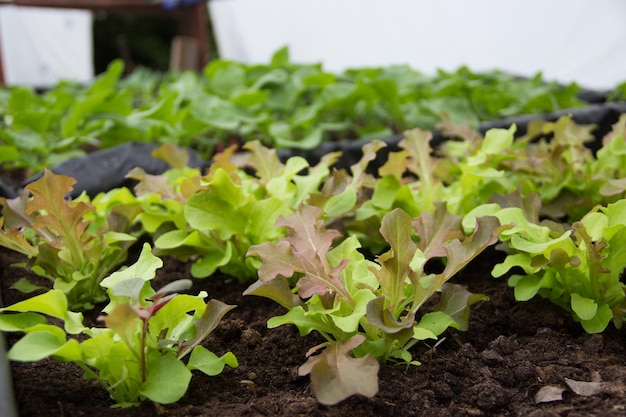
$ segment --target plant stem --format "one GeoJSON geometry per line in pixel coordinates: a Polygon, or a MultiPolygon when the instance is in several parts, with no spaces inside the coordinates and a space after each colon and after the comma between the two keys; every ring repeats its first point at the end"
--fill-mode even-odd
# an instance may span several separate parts
{"type": "Polygon", "coordinates": [[[148,330],[148,320],[142,320],[143,324],[142,328],[142,332],[140,348],[141,373],[142,383],[145,383],[147,378],[147,374],[146,351],[145,347],[146,343],[146,338],[148,330]]]}

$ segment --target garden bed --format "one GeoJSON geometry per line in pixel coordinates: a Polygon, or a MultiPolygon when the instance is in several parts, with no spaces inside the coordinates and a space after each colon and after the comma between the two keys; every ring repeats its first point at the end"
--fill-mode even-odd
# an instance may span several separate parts
{"type": "MultiPolygon", "coordinates": [[[[21,416],[80,416],[97,415],[120,416],[343,416],[584,416],[588,415],[619,416],[626,414],[624,402],[626,371],[623,336],[611,326],[603,334],[589,335],[565,312],[545,300],[538,299],[517,304],[505,279],[495,280],[489,275],[494,259],[501,255],[489,249],[465,269],[456,280],[471,291],[489,295],[489,300],[473,307],[469,332],[450,331],[443,335],[447,339],[433,350],[425,344],[418,344],[411,350],[422,366],[414,367],[382,365],[380,372],[380,392],[371,399],[355,396],[331,407],[319,405],[312,391],[309,378],[297,376],[297,368],[304,360],[307,349],[315,343],[315,336],[300,337],[294,326],[282,326],[269,332],[266,326],[267,319],[284,312],[283,308],[264,298],[241,295],[246,286],[217,277],[195,281],[191,293],[207,289],[209,296],[239,306],[227,314],[206,346],[218,354],[231,351],[239,358],[239,368],[227,368],[216,378],[196,373],[186,395],[178,403],[160,406],[147,401],[139,407],[124,409],[111,408],[113,402],[96,382],[82,379],[82,371],[73,364],[60,363],[49,359],[34,363],[13,362],[11,366],[17,407],[21,416]],[[546,385],[564,389],[561,400],[537,403],[537,392],[546,385]],[[592,395],[579,395],[567,387],[566,378],[577,381],[600,382],[583,385],[592,395]]],[[[0,257],[2,291],[6,305],[24,296],[8,287],[26,272],[8,266],[24,258],[1,248],[0,257]]],[[[169,257],[155,279],[162,282],[190,276],[189,266],[169,257]]],[[[17,339],[10,333],[9,345],[17,339]]]]}
{"type": "MultiPolygon", "coordinates": [[[[119,229],[109,229],[91,218],[94,225],[102,226],[99,231],[112,230],[120,233],[106,237],[122,251],[127,251],[130,236],[154,245],[155,254],[163,259],[165,266],[157,271],[157,275],[150,285],[156,289],[177,280],[198,277],[184,293],[195,294],[205,290],[210,299],[238,306],[231,311],[226,308],[224,318],[211,334],[207,320],[183,323],[198,326],[194,331],[210,336],[202,343],[202,348],[218,355],[234,354],[240,364],[232,369],[233,363],[211,377],[197,371],[199,362],[188,361],[189,370],[195,369],[194,376],[185,395],[163,401],[147,394],[134,401],[114,396],[115,381],[107,387],[114,399],[96,381],[83,379],[83,372],[90,362],[82,369],[75,364],[56,361],[33,356],[28,349],[40,344],[31,343],[23,356],[14,348],[12,358],[18,361],[10,364],[18,412],[23,416],[61,415],[66,416],[100,415],[123,416],[187,416],[296,415],[351,416],[397,415],[442,416],[541,416],[626,415],[623,399],[626,393],[623,337],[619,329],[624,320],[623,287],[624,279],[621,247],[626,234],[626,225],[620,215],[626,208],[612,193],[624,193],[622,149],[626,148],[623,137],[625,119],[623,103],[610,103],[597,107],[591,106],[584,113],[573,114],[574,121],[601,125],[595,136],[597,146],[601,143],[598,136],[607,132],[614,122],[613,134],[604,144],[611,150],[594,148],[594,156],[585,148],[593,139],[587,127],[575,126],[565,116],[554,123],[533,124],[520,123],[517,133],[540,130],[557,152],[548,152],[549,147],[531,136],[514,141],[515,128],[494,132],[478,144],[475,155],[458,153],[454,164],[446,165],[450,171],[445,186],[441,171],[435,171],[435,161],[424,144],[433,144],[442,139],[436,131],[433,140],[426,132],[408,131],[404,143],[387,141],[388,148],[401,147],[424,165],[412,165],[406,155],[396,155],[394,160],[380,168],[384,174],[375,181],[365,174],[365,168],[379,167],[377,163],[381,156],[391,155],[383,149],[377,154],[369,144],[358,152],[351,146],[343,150],[347,160],[340,160],[338,165],[349,169],[351,175],[335,171],[322,182],[315,179],[328,160],[294,178],[306,165],[301,158],[282,164],[272,151],[252,142],[248,148],[257,160],[238,154],[236,160],[257,175],[242,171],[235,181],[228,173],[235,167],[222,156],[216,157],[205,179],[208,185],[200,189],[199,173],[183,170],[175,148],[159,151],[178,165],[178,185],[167,184],[163,177],[152,200],[133,200],[146,216],[142,221],[143,232],[129,229],[135,212],[120,210],[109,216],[118,223],[119,229]],[[336,300],[338,313],[333,319],[336,323],[352,314],[361,316],[357,336],[363,336],[373,324],[381,329],[369,348],[378,340],[387,343],[400,339],[402,319],[412,325],[414,344],[407,344],[402,356],[392,356],[397,352],[390,348],[389,356],[381,355],[376,394],[370,393],[371,399],[350,392],[333,407],[320,396],[319,384],[314,390],[313,376],[302,376],[302,369],[311,348],[325,341],[322,337],[327,328],[315,326],[294,316],[280,323],[275,319],[286,311],[281,305],[291,304],[292,313],[306,303],[307,313],[315,314],[320,311],[335,313],[323,304],[326,293],[307,294],[306,284],[298,288],[298,302],[289,298],[280,286],[295,273],[318,272],[318,267],[324,269],[320,275],[326,284],[332,285],[336,271],[350,263],[350,267],[341,272],[344,283],[330,294],[338,294],[348,288],[354,293],[336,300]],[[447,310],[438,303],[440,295],[433,290],[455,274],[457,266],[462,271],[449,280],[453,284],[460,284],[472,293],[486,295],[490,300],[476,302],[480,296],[465,299],[447,310]],[[381,293],[390,298],[399,294],[410,294],[416,310],[410,311],[409,303],[402,313],[408,313],[387,322],[382,305],[377,302],[381,293]],[[258,277],[266,283],[275,279],[266,266],[263,272],[258,265],[272,266],[276,258],[279,262],[302,268],[277,272],[285,281],[276,280],[273,294],[277,303],[262,297],[244,296],[244,292],[269,297],[273,289],[251,289],[250,282],[258,277]],[[505,254],[492,247],[497,233],[501,242],[500,249],[507,244],[529,259],[528,272],[519,260],[511,260],[507,267],[495,272],[494,265],[505,260],[505,254]],[[453,315],[457,323],[440,335],[424,317],[440,308],[442,313],[453,315]],[[533,192],[524,196],[514,191],[522,182],[510,172],[524,179],[527,171],[533,172],[537,166],[550,172],[551,178],[538,169],[533,192]],[[544,274],[563,274],[563,284],[551,281],[552,287],[542,284],[544,271],[530,271],[531,259],[554,269],[544,274]],[[535,245],[523,245],[525,237],[514,242],[506,231],[513,226],[541,232],[529,235],[535,245]],[[586,272],[593,286],[599,286],[598,294],[584,293],[580,288],[570,294],[571,285],[586,272]],[[332,242],[337,237],[331,229],[342,227],[356,233],[328,252],[332,242]],[[472,220],[461,226],[451,213],[467,215],[477,209],[473,231],[468,228],[472,220]],[[400,283],[422,288],[424,296],[408,287],[401,292],[394,291],[389,282],[400,277],[400,283]],[[542,195],[543,211],[541,215],[553,221],[539,225],[539,212],[532,211],[542,195]],[[464,325],[463,311],[468,311],[470,304],[472,308],[467,333],[452,329],[464,325]],[[519,267],[525,270],[530,278],[513,277],[514,290],[506,284],[508,276],[519,272],[519,267]],[[447,267],[438,272],[430,270],[433,265],[444,256],[447,267]],[[393,166],[393,161],[409,170],[417,179],[407,177],[393,166]],[[400,275],[392,268],[410,267],[416,275],[400,275]],[[312,197],[295,212],[296,200],[305,194],[312,197]],[[415,228],[417,243],[402,235],[411,227],[415,228]],[[321,208],[327,213],[326,226],[314,216],[321,208]],[[138,405],[132,408],[113,408],[115,402],[138,405]],[[298,244],[298,235],[307,237],[304,251],[298,244]],[[419,205],[432,196],[434,205],[426,208],[419,205]],[[555,249],[544,257],[542,247],[549,244],[555,249]],[[556,223],[567,216],[570,224],[557,228],[556,223]],[[414,263],[418,242],[423,260],[414,263]],[[581,259],[594,261],[596,255],[597,263],[590,262],[578,271],[581,259]],[[277,234],[281,225],[290,231],[286,236],[277,234]],[[522,216],[508,218],[514,211],[508,209],[518,209],[522,216]],[[497,216],[502,227],[496,230],[493,216],[497,216]],[[506,161],[513,158],[521,164],[508,166],[506,161]],[[609,222],[614,222],[620,231],[609,230],[609,222]],[[364,298],[363,293],[371,290],[374,298],[364,298]],[[504,173],[501,177],[486,175],[495,171],[504,173]],[[260,258],[260,264],[248,258],[255,255],[260,258]],[[278,325],[298,322],[299,331],[292,325],[278,325]],[[172,230],[167,228],[180,224],[182,229],[172,230]],[[268,321],[274,317],[272,328],[268,331],[268,321]],[[398,357],[404,365],[392,365],[398,357]],[[570,239],[568,233],[575,229],[577,234],[570,239]],[[437,233],[427,230],[427,226],[437,228],[437,233]],[[416,361],[420,361],[422,366],[409,366],[416,361]],[[594,240],[586,239],[588,229],[594,240]],[[275,220],[279,213],[285,213],[282,219],[275,220]],[[366,280],[375,276],[377,284],[366,280]],[[364,316],[363,299],[368,305],[364,316]],[[369,233],[379,229],[381,236],[369,233]],[[519,144],[534,144],[527,149],[519,144]],[[580,220],[590,209],[594,212],[580,220]],[[539,296],[549,297],[556,305],[539,296]],[[184,175],[190,175],[186,182],[182,182],[184,175]],[[291,213],[291,223],[284,217],[291,213]],[[455,237],[462,231],[462,241],[455,237]],[[557,246],[565,240],[569,245],[557,246]],[[291,252],[279,253],[287,247],[291,252]],[[414,245],[414,254],[407,257],[414,245]],[[463,268],[465,260],[472,263],[463,268]],[[361,237],[363,246],[356,245],[361,237]],[[491,276],[505,275],[496,280],[491,276]],[[280,246],[275,242],[282,236],[280,246]],[[392,250],[382,253],[390,245],[392,250]],[[348,311],[347,302],[353,302],[348,311]],[[600,256],[608,261],[601,263],[600,256]],[[316,264],[321,258],[327,261],[316,264]],[[411,315],[419,310],[417,317],[411,315]],[[503,178],[499,182],[492,178],[503,178]],[[597,209],[601,205],[607,209],[597,209]]],[[[76,211],[89,210],[87,206],[69,205],[63,197],[68,195],[68,183],[47,172],[40,184],[28,187],[35,196],[22,206],[14,200],[13,205],[2,204],[8,214],[6,226],[20,228],[16,218],[25,219],[27,226],[39,234],[39,228],[30,217],[37,210],[53,214],[64,226],[76,211]]],[[[6,307],[29,296],[9,288],[26,274],[33,284],[51,286],[50,282],[27,271],[10,265],[28,262],[26,256],[0,249],[0,279],[3,302],[6,307]]],[[[159,301],[168,292],[181,292],[181,287],[155,294],[156,299],[139,292],[132,281],[151,280],[141,268],[129,270],[122,293],[108,292],[107,295],[131,297],[135,304],[126,304],[147,327],[149,322],[139,314],[148,313],[154,317],[164,304],[159,301]]],[[[102,288],[121,288],[111,281],[105,285],[100,276],[97,286],[101,293],[94,293],[92,299],[84,299],[84,287],[73,287],[66,300],[71,307],[86,310],[83,331],[95,325],[98,316],[114,317],[114,310],[104,310],[102,288]]],[[[176,324],[156,328],[151,336],[155,343],[147,348],[142,344],[138,351],[154,348],[153,363],[172,357],[163,352],[180,341],[178,353],[191,344],[188,332],[176,324]]],[[[50,256],[53,252],[40,249],[41,257],[31,267],[47,268],[55,276],[63,272],[73,280],[81,276],[78,268],[65,263],[67,256],[50,256]]],[[[77,226],[78,237],[50,222],[47,227],[59,230],[60,242],[76,239],[81,247],[88,248],[95,238],[77,226]]],[[[462,127],[442,126],[460,134],[462,140],[450,148],[451,155],[460,150],[459,143],[476,144],[476,136],[462,127]]],[[[134,197],[128,192],[125,197],[122,192],[94,202],[93,216],[104,214],[107,198],[131,201],[134,197]]],[[[138,170],[129,177],[140,181],[137,190],[138,196],[158,183],[138,170]]],[[[81,248],[78,253],[90,258],[79,266],[94,265],[117,252],[105,252],[101,255],[81,248]]],[[[149,251],[135,243],[124,264],[129,265],[149,251]]],[[[112,170],[111,165],[102,164],[112,175],[102,177],[115,180],[118,173],[122,182],[131,167],[119,167],[112,170]]],[[[336,343],[340,348],[349,344],[344,334],[351,334],[337,323],[336,343]]],[[[124,320],[107,322],[109,334],[114,331],[125,343],[129,343],[119,331],[124,320]]],[[[74,339],[96,338],[90,331],[68,332],[72,334],[71,341],[78,345],[74,339]]],[[[117,363],[145,365],[145,358],[122,360],[117,363]]],[[[163,394],[162,373],[154,372],[150,381],[157,381],[163,394]]],[[[19,340],[15,333],[6,333],[9,348],[19,340]]],[[[18,240],[12,240],[22,249],[28,254],[31,247],[18,240]]],[[[55,359],[73,360],[68,349],[55,359]]],[[[85,186],[79,181],[76,188],[86,190],[91,194],[98,191],[85,186]]],[[[457,287],[446,296],[464,298],[457,287]]],[[[24,318],[22,329],[28,330],[36,326],[24,318]]],[[[109,354],[102,354],[108,367],[114,361],[109,354]]],[[[11,332],[11,318],[4,322],[4,330],[11,332]]],[[[139,381],[138,375],[128,378],[123,374],[122,381],[139,381]]],[[[315,154],[305,155],[308,162],[315,161],[315,154]]],[[[193,307],[194,317],[206,315],[193,307]]],[[[87,176],[64,172],[81,180],[87,176]]],[[[50,315],[57,318],[62,318],[67,326],[68,316],[50,315]]],[[[181,385],[173,375],[171,386],[181,385]]],[[[351,377],[363,369],[353,367],[351,377]]],[[[80,166],[95,168],[93,161],[80,166]]],[[[33,311],[51,315],[35,307],[33,311]]],[[[108,371],[100,364],[99,373],[108,371]]],[[[144,374],[140,380],[148,387],[144,374]]],[[[54,283],[56,294],[62,293],[54,283]]],[[[58,326],[58,320],[53,318],[52,323],[58,326]]],[[[364,358],[356,352],[354,358],[364,358]]]]}

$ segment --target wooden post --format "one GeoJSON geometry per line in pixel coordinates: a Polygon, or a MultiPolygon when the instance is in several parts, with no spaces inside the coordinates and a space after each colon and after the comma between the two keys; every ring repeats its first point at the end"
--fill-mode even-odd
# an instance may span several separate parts
{"type": "Polygon", "coordinates": [[[203,68],[208,63],[209,59],[208,23],[208,13],[206,1],[202,0],[182,9],[183,14],[180,20],[179,35],[186,36],[196,39],[198,47],[198,60],[197,64],[199,69],[203,68]]]}

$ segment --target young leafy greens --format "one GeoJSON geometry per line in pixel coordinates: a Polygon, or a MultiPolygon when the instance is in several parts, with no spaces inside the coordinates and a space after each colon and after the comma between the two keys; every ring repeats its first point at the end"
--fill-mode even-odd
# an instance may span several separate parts
{"type": "Polygon", "coordinates": [[[121,60],[115,61],[87,87],[64,82],[41,94],[24,87],[11,87],[0,90],[0,113],[4,120],[0,127],[0,165],[6,169],[27,169],[33,174],[62,161],[84,153],[88,147],[107,148],[129,141],[176,144],[195,148],[206,159],[231,142],[245,143],[257,140],[275,148],[314,149],[323,142],[347,138],[380,138],[412,128],[432,129],[443,120],[471,123],[475,128],[478,122],[526,114],[550,113],[584,105],[577,97],[580,89],[576,84],[561,86],[543,79],[541,73],[530,79],[522,79],[497,71],[477,73],[464,66],[453,72],[440,71],[431,77],[405,66],[351,69],[338,74],[325,71],[320,64],[298,64],[291,62],[288,48],[277,50],[268,65],[251,65],[220,59],[212,60],[201,73],[192,72],[156,74],[140,69],[123,78],[124,67],[121,60]]]}
{"type": "Polygon", "coordinates": [[[279,215],[288,215],[312,193],[316,191],[328,174],[334,158],[331,154],[312,168],[303,157],[292,157],[284,164],[279,161],[275,151],[264,147],[259,142],[251,142],[245,146],[247,153],[239,156],[241,169],[231,161],[233,148],[217,155],[207,175],[202,175],[196,170],[175,168],[161,176],[151,176],[135,169],[130,176],[141,181],[135,188],[144,211],[140,216],[145,229],[155,237],[155,249],[158,254],[172,254],[183,260],[194,258],[191,272],[194,277],[208,277],[218,270],[244,281],[255,278],[258,265],[254,259],[244,257],[250,245],[277,240],[284,236],[284,230],[273,226],[279,215]],[[253,169],[254,174],[248,174],[244,168],[253,169]],[[304,170],[308,170],[306,176],[300,173],[304,170]]]}
{"type": "MultiPolygon", "coordinates": [[[[187,154],[171,142],[154,152],[173,168],[158,176],[137,168],[127,175],[138,182],[134,195],[125,187],[93,197],[66,198],[75,180],[46,171],[17,198],[1,200],[0,244],[25,255],[32,271],[53,281],[52,290],[0,310],[0,330],[27,333],[10,351],[11,359],[29,361],[50,356],[79,365],[88,377],[98,380],[120,406],[132,405],[146,399],[165,403],[179,400],[186,390],[194,368],[212,376],[238,363],[231,352],[217,357],[201,343],[233,306],[178,292],[189,288],[189,281],[177,281],[155,291],[149,283],[162,263],[157,256],[172,255],[190,263],[193,277],[212,277],[218,271],[244,282],[258,278],[244,293],[269,298],[287,309],[285,314],[269,319],[269,328],[293,323],[303,336],[316,331],[325,341],[309,350],[298,374],[310,376],[316,396],[322,404],[334,404],[352,395],[375,396],[380,363],[420,364],[414,357],[416,343],[441,336],[449,328],[467,330],[471,305],[487,298],[450,281],[491,244],[505,251],[506,258],[492,270],[495,277],[506,276],[519,301],[542,295],[570,313],[588,333],[602,332],[612,321],[619,329],[626,318],[623,253],[626,242],[626,116],[621,117],[596,152],[586,147],[592,127],[576,125],[570,117],[530,123],[525,134],[516,136],[516,126],[477,133],[464,126],[440,125],[449,140],[434,148],[431,133],[420,129],[406,131],[398,149],[374,169],[386,144],[375,139],[363,146],[360,159],[347,168],[336,168],[339,153],[326,154],[315,166],[298,155],[281,162],[276,151],[257,141],[247,142],[239,153],[233,145],[217,153],[206,172],[186,167],[187,154]],[[145,232],[155,248],[145,245],[137,263],[112,273],[124,261],[130,245],[145,232]],[[109,301],[101,318],[106,328],[84,327],[79,310],[109,301]]],[[[257,67],[260,93],[238,81],[249,70],[236,63],[215,64],[206,74],[221,99],[210,105],[235,98],[253,107],[269,99],[277,111],[298,99],[283,85],[292,73],[311,75],[310,82],[321,88],[333,79],[315,76],[316,66],[301,68],[287,64],[287,56],[278,54],[270,67],[257,67]]],[[[191,97],[195,94],[192,81],[179,79],[176,89],[191,97]]],[[[371,88],[376,71],[356,77],[371,88]]],[[[17,287],[23,290],[41,289],[19,281],[17,287]]]]}
{"type": "Polygon", "coordinates": [[[204,301],[205,293],[194,296],[176,293],[192,286],[189,280],[174,281],[157,291],[151,288],[150,281],[163,262],[151,254],[151,247],[145,245],[138,262],[107,277],[102,283],[108,290],[111,301],[105,309],[106,315],[101,317],[107,328],[84,327],[82,314],[70,312],[64,292],[57,290],[51,290],[0,310],[0,330],[5,331],[18,331],[26,333],[8,352],[9,359],[19,361],[37,361],[51,356],[57,360],[71,362],[83,369],[85,378],[97,380],[109,393],[119,407],[133,406],[146,399],[159,403],[177,402],[186,392],[194,369],[211,376],[221,373],[225,366],[238,367],[237,359],[230,351],[219,357],[200,344],[216,327],[224,315],[234,307],[216,300],[204,301]],[[80,341],[74,336],[80,334],[87,336],[80,341]],[[50,324],[46,316],[54,318],[54,324],[50,324]]]}
{"type": "Polygon", "coordinates": [[[537,216],[540,202],[535,196],[530,196],[519,204],[504,208],[495,203],[478,207],[466,218],[468,222],[473,216],[494,215],[503,223],[513,225],[500,233],[499,239],[506,244],[508,254],[504,262],[495,266],[493,270],[494,277],[501,277],[513,268],[518,266],[525,274],[512,274],[509,279],[509,285],[513,287],[517,301],[525,301],[539,295],[570,312],[588,333],[601,333],[612,320],[617,328],[621,328],[626,317],[626,285],[620,280],[626,265],[622,262],[625,250],[626,228],[626,200],[621,200],[605,207],[597,206],[580,220],[570,225],[551,222],[540,222],[537,216]]]}
{"type": "Polygon", "coordinates": [[[435,210],[414,219],[399,208],[384,216],[380,232],[391,247],[373,262],[365,259],[359,251],[360,243],[355,237],[349,237],[333,247],[333,242],[342,235],[337,230],[325,229],[321,210],[312,206],[304,206],[291,216],[279,218],[275,225],[287,228],[287,236],[278,241],[252,246],[247,253],[260,257],[259,281],[248,288],[244,294],[263,296],[274,300],[289,310],[285,315],[269,319],[269,328],[285,324],[295,324],[303,336],[315,330],[327,340],[307,353],[308,361],[298,369],[301,376],[310,374],[317,399],[324,404],[334,404],[353,394],[372,396],[377,392],[378,360],[416,364],[409,350],[417,341],[436,338],[449,327],[466,329],[470,305],[486,297],[467,292],[461,286],[443,285],[485,248],[496,242],[499,225],[494,217],[478,219],[475,232],[468,237],[462,233],[460,217],[451,215],[442,204],[435,210]],[[443,287],[442,301],[435,310],[418,316],[418,309],[443,287]],[[445,269],[440,273],[426,273],[423,266],[434,257],[447,259],[445,269]],[[292,281],[297,294],[289,289],[292,281]],[[414,234],[419,242],[414,243],[414,234]]]}
{"type": "MultiPolygon", "coordinates": [[[[3,218],[0,218],[0,245],[19,252],[29,257],[28,267],[38,274],[51,280],[54,288],[67,295],[71,309],[91,309],[95,304],[106,300],[106,295],[100,284],[103,278],[117,267],[126,259],[128,249],[136,239],[130,232],[140,209],[132,195],[125,189],[113,190],[106,196],[100,196],[101,207],[96,207],[85,198],[69,202],[66,197],[75,182],[73,178],[56,174],[46,170],[40,179],[28,185],[19,197],[12,199],[1,199],[3,218]]],[[[40,289],[20,280],[18,289],[29,291],[40,289]]]]}

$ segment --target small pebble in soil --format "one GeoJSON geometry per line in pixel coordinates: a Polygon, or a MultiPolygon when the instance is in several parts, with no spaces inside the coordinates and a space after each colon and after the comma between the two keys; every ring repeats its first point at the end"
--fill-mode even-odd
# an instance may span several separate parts
{"type": "Polygon", "coordinates": [[[502,363],[504,360],[503,356],[494,350],[490,349],[485,349],[485,350],[481,352],[481,358],[486,364],[491,365],[495,365],[499,363],[502,363]]]}

